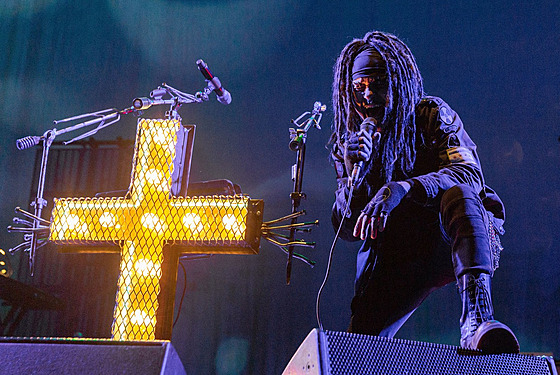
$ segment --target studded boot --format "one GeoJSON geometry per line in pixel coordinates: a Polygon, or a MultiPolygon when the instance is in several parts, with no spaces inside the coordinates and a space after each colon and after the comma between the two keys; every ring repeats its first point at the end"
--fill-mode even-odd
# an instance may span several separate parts
{"type": "Polygon", "coordinates": [[[494,320],[490,284],[490,275],[482,273],[478,275],[466,274],[460,277],[458,281],[463,306],[462,315],[460,320],[461,332],[461,347],[469,349],[480,350],[484,353],[492,354],[507,353],[519,353],[519,344],[516,337],[509,327],[504,324],[494,320]]]}

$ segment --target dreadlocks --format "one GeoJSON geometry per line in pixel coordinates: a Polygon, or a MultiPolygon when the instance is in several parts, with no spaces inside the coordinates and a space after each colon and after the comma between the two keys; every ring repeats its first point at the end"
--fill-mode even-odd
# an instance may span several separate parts
{"type": "Polygon", "coordinates": [[[412,170],[416,158],[415,141],[415,108],[423,95],[423,87],[422,78],[413,55],[407,46],[394,35],[377,31],[371,31],[366,34],[363,39],[355,39],[345,46],[337,60],[334,70],[333,95],[334,120],[330,143],[335,143],[342,148],[348,132],[359,132],[359,126],[362,120],[355,109],[351,76],[353,64],[355,57],[366,48],[373,48],[380,53],[386,65],[388,84],[388,104],[381,125],[383,129],[380,150],[382,167],[381,172],[381,177],[385,182],[392,181],[395,172],[401,172],[405,175],[412,170]],[[393,123],[395,126],[386,126],[393,123]]]}

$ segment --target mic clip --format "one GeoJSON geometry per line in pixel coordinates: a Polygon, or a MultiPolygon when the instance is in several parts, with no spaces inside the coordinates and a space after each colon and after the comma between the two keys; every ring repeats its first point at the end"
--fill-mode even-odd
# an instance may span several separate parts
{"type": "Polygon", "coordinates": [[[200,91],[199,91],[195,93],[195,97],[198,99],[205,101],[208,101],[209,99],[208,94],[204,92],[200,91]]]}
{"type": "Polygon", "coordinates": [[[199,91],[195,93],[195,97],[201,101],[209,101],[209,97],[210,93],[214,90],[214,86],[211,81],[207,80],[206,79],[207,85],[203,90],[204,91],[199,91]]]}
{"type": "Polygon", "coordinates": [[[320,123],[323,113],[326,109],[326,105],[324,105],[317,101],[314,104],[313,110],[311,112],[307,111],[302,114],[297,118],[295,120],[291,120],[292,124],[296,125],[299,129],[290,128],[290,141],[289,146],[290,150],[294,151],[298,151],[302,146],[306,139],[307,132],[312,126],[320,130],[321,130],[320,123]],[[301,123],[298,123],[301,119],[309,115],[311,116],[301,123]]]}

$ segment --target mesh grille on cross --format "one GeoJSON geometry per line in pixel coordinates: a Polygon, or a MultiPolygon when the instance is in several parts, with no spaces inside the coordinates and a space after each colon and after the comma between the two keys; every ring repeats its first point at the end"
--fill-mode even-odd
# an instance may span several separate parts
{"type": "Polygon", "coordinates": [[[49,240],[60,245],[98,246],[104,244],[121,246],[122,254],[112,332],[114,340],[153,340],[155,336],[156,316],[164,245],[173,244],[196,246],[244,246],[250,197],[242,196],[175,197],[170,195],[175,154],[176,134],[180,126],[179,121],[141,119],[138,125],[130,188],[126,197],[110,198],[74,198],[56,199],[51,220],[49,240]]]}

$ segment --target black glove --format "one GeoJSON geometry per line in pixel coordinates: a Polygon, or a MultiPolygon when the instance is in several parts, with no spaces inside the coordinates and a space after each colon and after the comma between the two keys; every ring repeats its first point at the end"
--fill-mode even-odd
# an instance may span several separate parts
{"type": "Polygon", "coordinates": [[[349,163],[352,165],[360,161],[366,162],[370,159],[372,152],[372,137],[370,133],[364,130],[360,130],[360,131],[356,133],[352,133],[348,139],[345,145],[345,162],[349,163]]]}
{"type": "Polygon", "coordinates": [[[391,211],[397,206],[398,206],[408,191],[400,184],[394,181],[391,181],[383,186],[376,194],[372,200],[365,206],[360,215],[354,228],[354,236],[365,240],[367,228],[371,227],[371,238],[374,239],[377,234],[377,230],[382,231],[385,229],[387,219],[391,211]]]}

